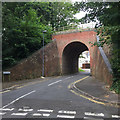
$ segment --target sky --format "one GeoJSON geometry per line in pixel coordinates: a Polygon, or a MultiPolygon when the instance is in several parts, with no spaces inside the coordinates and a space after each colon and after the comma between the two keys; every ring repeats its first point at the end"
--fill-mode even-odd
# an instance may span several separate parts
{"type": "MultiPolygon", "coordinates": [[[[94,27],[96,23],[95,22],[91,22],[86,24],[81,24],[78,26],[85,28],[89,27],[92,28],[94,27]]],[[[80,19],[85,16],[87,12],[80,11],[80,13],[78,13],[75,15],[74,16],[79,19],[80,19]]]]}
{"type": "Polygon", "coordinates": [[[75,17],[79,19],[85,16],[86,12],[81,11],[81,12],[76,14],[75,17]]]}

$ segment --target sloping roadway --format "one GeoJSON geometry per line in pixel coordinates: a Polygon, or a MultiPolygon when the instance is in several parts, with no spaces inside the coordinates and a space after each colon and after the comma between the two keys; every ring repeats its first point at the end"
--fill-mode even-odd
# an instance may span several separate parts
{"type": "Polygon", "coordinates": [[[75,94],[70,91],[71,88],[68,87],[71,83],[81,79],[81,80],[85,80],[89,75],[89,73],[79,73],[77,74],[69,75],[52,78],[49,80],[45,80],[41,82],[36,82],[35,84],[31,84],[19,87],[16,89],[3,93],[2,97],[3,103],[2,107],[3,106],[0,110],[0,116],[1,114],[3,118],[16,118],[14,119],[21,118],[70,118],[82,118],[88,120],[92,119],[93,120],[102,120],[106,118],[112,118],[112,116],[117,114],[118,112],[118,108],[110,107],[112,106],[107,106],[100,104],[95,103],[89,100],[79,96],[75,94]]]}

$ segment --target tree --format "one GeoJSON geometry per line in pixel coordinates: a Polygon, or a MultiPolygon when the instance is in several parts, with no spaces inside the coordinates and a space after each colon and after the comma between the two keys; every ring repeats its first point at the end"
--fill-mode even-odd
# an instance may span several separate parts
{"type": "MultiPolygon", "coordinates": [[[[59,30],[57,29],[64,26],[68,26],[72,23],[76,23],[77,25],[79,21],[73,16],[80,11],[77,10],[79,9],[76,9],[72,3],[68,2],[42,2],[38,3],[32,3],[32,5],[35,10],[37,10],[38,14],[38,16],[41,16],[41,22],[45,24],[45,25],[49,25],[48,24],[52,27],[53,31],[54,29],[57,30],[59,30]]],[[[27,5],[31,4],[31,3],[27,3],[27,5]]]]}
{"type": "Polygon", "coordinates": [[[47,32],[45,35],[45,45],[51,41],[51,36],[55,28],[58,31],[59,27],[68,26],[72,23],[76,23],[76,25],[78,21],[72,16],[77,12],[79,12],[77,10],[72,3],[56,2],[13,2],[7,3],[9,2],[4,2],[2,8],[2,34],[3,34],[2,38],[3,38],[2,46],[3,55],[2,53],[3,59],[3,69],[8,68],[16,64],[22,59],[27,57],[37,50],[41,48],[42,46],[43,34],[43,30],[47,30],[47,32]]]}
{"type": "Polygon", "coordinates": [[[75,3],[75,6],[79,7],[79,10],[87,11],[88,12],[85,17],[80,20],[80,22],[82,22],[99,21],[96,25],[97,30],[96,28],[98,34],[100,38],[100,42],[98,43],[96,42],[91,44],[99,46],[104,46],[104,44],[112,44],[112,54],[113,54],[111,59],[111,63],[113,72],[113,82],[112,89],[113,89],[118,93],[120,93],[120,56],[119,52],[120,52],[119,46],[120,30],[120,21],[119,23],[120,17],[120,2],[98,2],[94,3],[90,2],[84,3],[86,2],[81,3],[77,3],[79,2],[75,3]]]}
{"type": "Polygon", "coordinates": [[[43,30],[47,30],[47,35],[45,35],[45,44],[49,43],[51,41],[51,37],[52,31],[50,26],[42,24],[40,21],[40,17],[38,16],[37,15],[37,11],[31,8],[27,9],[25,7],[25,11],[23,8],[27,5],[25,3],[23,7],[23,4],[15,3],[12,4],[8,3],[4,3],[3,6],[3,31],[2,29],[3,35],[3,69],[11,66],[18,62],[20,60],[30,55],[34,52],[42,47],[43,34],[43,30]]]}

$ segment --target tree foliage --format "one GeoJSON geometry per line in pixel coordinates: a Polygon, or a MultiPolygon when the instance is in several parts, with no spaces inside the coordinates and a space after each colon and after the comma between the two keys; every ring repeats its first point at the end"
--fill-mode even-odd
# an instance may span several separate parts
{"type": "Polygon", "coordinates": [[[111,47],[112,52],[111,65],[112,65],[113,75],[113,82],[112,89],[113,89],[118,93],[120,93],[120,53],[119,45],[120,39],[120,11],[120,2],[98,2],[94,3],[90,2],[84,3],[86,2],[81,3],[77,3],[79,2],[75,3],[75,6],[79,7],[79,10],[87,11],[87,13],[85,17],[80,20],[80,22],[86,22],[95,21],[97,22],[96,27],[97,33],[100,38],[100,41],[98,42],[92,43],[92,45],[102,46],[103,48],[104,44],[110,45],[111,43],[112,49],[111,47]]]}
{"type": "Polygon", "coordinates": [[[40,22],[40,18],[41,17],[37,16],[37,12],[33,9],[32,8],[28,9],[25,11],[23,11],[24,6],[20,3],[16,4],[18,3],[9,4],[11,3],[4,3],[3,6],[3,68],[5,68],[14,64],[18,61],[28,56],[35,51],[41,48],[42,46],[41,41],[42,43],[42,31],[46,29],[47,30],[47,34],[45,42],[46,43],[50,42],[51,36],[51,28],[48,26],[46,26],[40,22]]]}
{"type": "Polygon", "coordinates": [[[2,53],[3,59],[3,69],[8,68],[14,65],[19,61],[24,58],[28,57],[30,55],[34,52],[42,47],[43,33],[44,30],[47,30],[47,33],[45,33],[45,44],[49,43],[51,40],[51,36],[54,30],[54,29],[58,29],[60,27],[64,26],[68,26],[72,23],[77,23],[77,22],[73,16],[77,11],[71,3],[55,2],[13,2],[7,3],[9,2],[4,2],[2,5],[2,35],[2,41],[3,39],[2,45],[3,43],[2,47],[3,55],[2,53]]]}

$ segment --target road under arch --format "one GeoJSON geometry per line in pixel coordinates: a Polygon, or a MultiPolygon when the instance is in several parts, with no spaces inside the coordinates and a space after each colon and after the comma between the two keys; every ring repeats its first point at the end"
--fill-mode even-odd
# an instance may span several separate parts
{"type": "Polygon", "coordinates": [[[78,59],[80,54],[85,51],[88,50],[88,47],[84,44],[80,42],[72,42],[70,43],[64,48],[62,56],[62,74],[69,74],[78,72],[78,59]]]}

